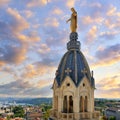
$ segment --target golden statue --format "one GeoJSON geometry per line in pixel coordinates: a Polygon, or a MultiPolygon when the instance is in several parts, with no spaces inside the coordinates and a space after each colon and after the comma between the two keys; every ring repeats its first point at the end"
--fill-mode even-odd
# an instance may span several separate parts
{"type": "Polygon", "coordinates": [[[72,13],[71,18],[66,21],[67,22],[71,21],[71,26],[70,24],[71,32],[76,32],[77,26],[77,13],[74,8],[71,8],[72,13]]]}

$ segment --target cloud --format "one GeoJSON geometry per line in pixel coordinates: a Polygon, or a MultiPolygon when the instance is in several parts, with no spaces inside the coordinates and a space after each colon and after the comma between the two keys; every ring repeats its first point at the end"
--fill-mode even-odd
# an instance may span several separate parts
{"type": "Polygon", "coordinates": [[[59,25],[59,23],[57,19],[55,18],[51,18],[49,17],[45,19],[45,26],[49,27],[47,26],[51,27],[50,26],[54,27],[58,27],[59,25]]]}
{"type": "Polygon", "coordinates": [[[0,6],[8,4],[10,1],[11,0],[0,0],[0,6]]]}
{"type": "Polygon", "coordinates": [[[108,40],[114,39],[116,35],[118,35],[120,32],[120,31],[107,31],[105,32],[101,32],[99,36],[100,37],[105,39],[108,40]]]}
{"type": "Polygon", "coordinates": [[[106,27],[108,27],[110,29],[119,29],[120,25],[120,18],[113,19],[109,18],[107,19],[106,19],[104,23],[106,27]]]}
{"type": "Polygon", "coordinates": [[[40,73],[36,70],[38,69],[35,69],[35,66],[31,64],[27,65],[24,69],[24,73],[23,71],[22,77],[24,77],[24,79],[29,78],[33,78],[40,73]]]}
{"type": "Polygon", "coordinates": [[[21,78],[28,79],[34,79],[36,77],[47,75],[51,74],[56,71],[54,70],[57,68],[54,67],[52,62],[54,61],[51,62],[48,58],[48,61],[44,59],[43,60],[43,61],[36,62],[32,64],[30,64],[25,67],[21,76],[23,77],[21,78]]]}
{"type": "Polygon", "coordinates": [[[24,10],[23,12],[27,18],[29,18],[33,16],[33,12],[29,10],[24,10]]]}
{"type": "Polygon", "coordinates": [[[19,40],[24,44],[28,44],[32,42],[37,42],[41,40],[40,36],[38,36],[38,32],[34,31],[29,31],[31,32],[26,33],[26,35],[23,34],[18,32],[19,33],[15,33],[15,37],[19,40]]]}
{"type": "Polygon", "coordinates": [[[26,95],[28,96],[41,97],[51,97],[52,95],[52,89],[51,91],[52,84],[49,85],[42,88],[38,88],[34,87],[30,89],[26,89],[24,92],[25,97],[26,95]]]}
{"type": "Polygon", "coordinates": [[[120,77],[119,75],[117,75],[115,76],[103,78],[101,81],[100,79],[98,83],[96,83],[96,85],[97,87],[103,89],[110,89],[112,86],[112,88],[116,87],[114,88],[118,87],[120,82],[118,80],[120,77]]]}
{"type": "Polygon", "coordinates": [[[48,45],[51,49],[51,47],[55,49],[55,47],[58,51],[58,48],[62,47],[64,44],[64,47],[67,42],[68,36],[68,35],[66,30],[62,29],[62,30],[58,28],[60,27],[49,26],[51,27],[44,26],[43,30],[44,28],[44,34],[47,35],[46,40],[47,47],[48,45]]]}
{"type": "Polygon", "coordinates": [[[28,40],[31,41],[39,41],[40,39],[40,37],[39,37],[37,32],[36,31],[32,31],[28,32],[25,34],[23,34],[23,31],[29,29],[30,27],[29,23],[27,22],[25,18],[20,15],[19,12],[14,9],[10,8],[8,8],[7,11],[12,20],[8,22],[10,23],[8,25],[12,33],[10,34],[13,34],[16,38],[17,39],[21,40],[23,42],[27,42],[28,40]]]}
{"type": "Polygon", "coordinates": [[[91,24],[101,24],[103,22],[103,18],[98,16],[93,18],[90,16],[85,16],[81,18],[82,20],[83,25],[84,24],[88,24],[86,25],[91,24]]]}
{"type": "MultiPolygon", "coordinates": [[[[20,14],[17,10],[10,8],[8,8],[7,11],[3,11],[5,12],[4,15],[8,18],[6,23],[4,20],[1,20],[0,23],[0,55],[0,65],[7,64],[19,64],[25,60],[26,58],[26,56],[29,46],[33,46],[29,43],[33,42],[37,42],[40,41],[40,37],[38,36],[38,32],[34,30],[30,30],[25,33],[24,34],[24,30],[28,30],[30,26],[29,24],[24,17],[20,15],[20,14]]],[[[4,19],[3,17],[2,19],[4,19]]]]}
{"type": "Polygon", "coordinates": [[[103,49],[97,51],[95,57],[97,58],[97,62],[93,65],[98,66],[104,66],[111,65],[120,61],[120,44],[114,44],[116,45],[109,46],[103,49]]]}
{"type": "Polygon", "coordinates": [[[120,90],[120,81],[119,83],[120,76],[118,75],[110,77],[108,77],[104,78],[98,82],[96,84],[97,91],[95,92],[97,93],[96,96],[98,97],[100,97],[105,98],[103,97],[107,98],[105,97],[110,98],[119,98],[120,96],[119,92],[120,90]]]}
{"type": "Polygon", "coordinates": [[[40,80],[37,84],[38,87],[42,87],[52,85],[53,84],[53,80],[49,80],[51,79],[47,80],[40,80]]]}
{"type": "Polygon", "coordinates": [[[68,8],[71,8],[75,6],[75,4],[76,0],[67,0],[66,5],[68,8]]]}
{"type": "Polygon", "coordinates": [[[34,96],[35,97],[41,97],[45,96],[43,97],[51,96],[52,94],[52,90],[50,90],[50,89],[52,85],[50,84],[45,86],[41,88],[36,86],[35,85],[30,83],[31,82],[25,81],[24,81],[20,79],[21,80],[17,80],[3,85],[0,85],[0,95],[4,95],[16,97],[17,95],[17,97],[21,95],[21,96],[25,97],[24,96],[30,97],[34,96]]]}
{"type": "Polygon", "coordinates": [[[19,32],[24,30],[28,28],[29,28],[29,23],[18,13],[19,12],[14,9],[10,8],[7,9],[8,14],[12,17],[12,20],[10,21],[11,25],[12,26],[10,26],[14,33],[15,32],[19,32]]]}
{"type": "Polygon", "coordinates": [[[25,40],[29,40],[31,43],[32,41],[35,42],[42,40],[41,39],[39,35],[38,37],[38,32],[36,31],[32,31],[27,34],[27,39],[25,40]]]}
{"type": "MultiPolygon", "coordinates": [[[[5,63],[2,61],[0,61],[0,66],[2,67],[5,63]]],[[[0,68],[0,70],[1,70],[1,69],[0,68]]]]}
{"type": "Polygon", "coordinates": [[[6,84],[0,85],[0,94],[4,94],[11,95],[18,94],[24,89],[32,87],[34,85],[31,84],[27,81],[19,80],[17,80],[6,84]]]}
{"type": "Polygon", "coordinates": [[[118,9],[112,5],[111,5],[107,11],[106,14],[106,18],[104,24],[104,25],[110,29],[119,29],[120,27],[120,12],[116,10],[118,9]]]}
{"type": "Polygon", "coordinates": [[[106,14],[107,16],[111,16],[114,17],[115,16],[120,17],[120,12],[117,12],[117,8],[113,6],[110,6],[110,7],[106,14]]]}
{"type": "Polygon", "coordinates": [[[59,8],[55,8],[52,10],[52,14],[59,15],[63,14],[63,11],[59,8]]]}
{"type": "Polygon", "coordinates": [[[86,38],[87,42],[90,43],[95,40],[95,39],[97,36],[97,34],[98,30],[96,26],[92,26],[92,27],[88,32],[86,38]]]}
{"type": "Polygon", "coordinates": [[[117,88],[111,88],[107,90],[101,89],[96,90],[95,92],[95,96],[98,98],[120,98],[120,94],[119,93],[120,89],[119,85],[117,88]]]}
{"type": "Polygon", "coordinates": [[[38,50],[39,53],[42,54],[46,54],[50,52],[50,48],[46,45],[48,44],[41,44],[39,49],[38,50]]]}
{"type": "Polygon", "coordinates": [[[39,6],[43,6],[50,2],[52,0],[32,0],[27,3],[27,7],[34,7],[39,6]]]}
{"type": "Polygon", "coordinates": [[[87,7],[94,7],[101,8],[102,7],[101,3],[97,2],[91,2],[93,3],[89,2],[89,3],[85,0],[83,1],[81,1],[80,6],[82,7],[86,6],[87,7]]]}
{"type": "MultiPolygon", "coordinates": [[[[83,1],[78,2],[78,3],[80,7],[81,10],[82,8],[82,15],[84,15],[88,16],[88,15],[92,17],[92,18],[96,17],[96,19],[98,15],[99,16],[105,15],[104,14],[108,8],[109,4],[106,0],[104,3],[100,1],[96,2],[97,1],[92,2],[87,0],[85,0],[83,1]],[[105,4],[107,5],[104,5],[105,4]]],[[[105,16],[102,17],[104,18],[105,16]]]]}
{"type": "Polygon", "coordinates": [[[21,47],[23,46],[20,47],[12,45],[13,46],[7,45],[4,46],[7,48],[0,48],[1,49],[0,52],[1,56],[0,57],[0,61],[4,63],[11,63],[15,64],[14,63],[16,64],[21,63],[24,59],[25,61],[26,55],[25,57],[26,51],[26,49],[24,48],[21,47]]]}
{"type": "MultiPolygon", "coordinates": [[[[0,62],[5,63],[10,63],[15,64],[13,63],[17,64],[23,61],[24,59],[25,61],[26,55],[25,57],[27,50],[27,49],[26,45],[22,45],[24,44],[20,42],[22,41],[18,41],[17,37],[16,39],[16,34],[14,34],[13,28],[12,24],[8,23],[5,23],[1,21],[0,24],[0,25],[2,29],[0,29],[0,40],[1,38],[0,43],[0,62]]],[[[12,20],[16,22],[16,19],[14,19],[12,20]]],[[[21,23],[20,25],[22,25],[21,23]]]]}

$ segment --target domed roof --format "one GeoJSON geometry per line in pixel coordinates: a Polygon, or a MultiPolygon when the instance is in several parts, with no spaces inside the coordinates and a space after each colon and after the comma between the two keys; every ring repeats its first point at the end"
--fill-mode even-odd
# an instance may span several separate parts
{"type": "Polygon", "coordinates": [[[59,86],[60,86],[63,81],[64,80],[66,76],[68,76],[72,79],[76,86],[78,86],[84,76],[86,76],[88,79],[92,87],[94,87],[94,79],[91,75],[89,67],[87,62],[84,56],[80,50],[79,47],[80,49],[80,43],[78,46],[79,41],[74,40],[72,40],[78,36],[75,37],[75,36],[71,38],[71,35],[70,37],[71,41],[69,42],[68,42],[67,46],[68,50],[64,55],[61,60],[60,65],[59,63],[58,69],[56,74],[56,78],[55,78],[59,86]]]}

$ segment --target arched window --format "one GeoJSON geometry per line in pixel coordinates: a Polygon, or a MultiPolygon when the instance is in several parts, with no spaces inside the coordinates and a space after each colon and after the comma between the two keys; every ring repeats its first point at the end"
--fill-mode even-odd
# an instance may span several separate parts
{"type": "Polygon", "coordinates": [[[84,112],[84,100],[82,95],[80,98],[80,112],[84,112]]]}
{"type": "Polygon", "coordinates": [[[69,113],[72,113],[73,111],[73,97],[71,96],[69,96],[69,113]]]}
{"type": "Polygon", "coordinates": [[[66,113],[67,113],[67,96],[64,96],[63,105],[63,112],[66,113]]]}
{"type": "Polygon", "coordinates": [[[85,98],[85,102],[84,100],[85,106],[85,112],[89,111],[88,110],[88,99],[86,95],[85,98]]]}

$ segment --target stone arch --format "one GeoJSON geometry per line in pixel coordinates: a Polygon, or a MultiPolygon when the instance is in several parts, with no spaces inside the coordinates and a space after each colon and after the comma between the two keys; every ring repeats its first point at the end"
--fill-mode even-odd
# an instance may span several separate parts
{"type": "Polygon", "coordinates": [[[88,91],[86,90],[82,90],[81,92],[80,90],[79,97],[80,95],[79,102],[79,111],[82,112],[88,112],[89,110],[88,111],[89,108],[88,107],[90,103],[88,102],[90,98],[90,95],[88,91]]]}
{"type": "Polygon", "coordinates": [[[64,91],[63,94],[63,112],[66,113],[72,113],[73,111],[73,106],[74,100],[73,102],[74,93],[71,91],[64,91]]]}
{"type": "Polygon", "coordinates": [[[80,107],[79,105],[80,112],[84,112],[84,100],[83,96],[80,96],[80,102],[79,100],[80,103],[80,107]]]}
{"type": "Polygon", "coordinates": [[[74,96],[74,92],[69,90],[69,91],[64,90],[63,92],[63,96],[67,95],[68,96],[74,96]]]}
{"type": "Polygon", "coordinates": [[[63,103],[63,112],[66,113],[67,113],[67,96],[64,96],[63,103]]]}
{"type": "Polygon", "coordinates": [[[69,113],[72,113],[73,111],[73,96],[69,96],[69,113]]]}

